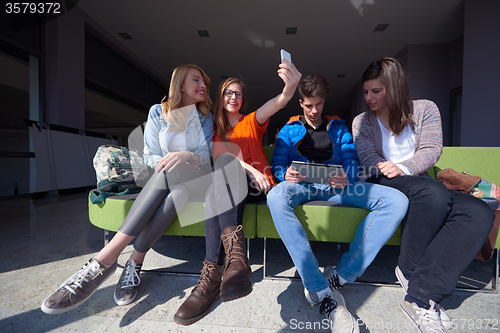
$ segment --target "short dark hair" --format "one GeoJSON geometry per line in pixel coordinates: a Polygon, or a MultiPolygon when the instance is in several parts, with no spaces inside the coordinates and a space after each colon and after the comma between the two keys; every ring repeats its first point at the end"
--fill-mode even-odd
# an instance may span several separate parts
{"type": "Polygon", "coordinates": [[[329,94],[328,82],[325,77],[319,75],[313,74],[315,75],[309,75],[299,81],[298,91],[300,99],[315,97],[322,97],[326,98],[329,94]]]}

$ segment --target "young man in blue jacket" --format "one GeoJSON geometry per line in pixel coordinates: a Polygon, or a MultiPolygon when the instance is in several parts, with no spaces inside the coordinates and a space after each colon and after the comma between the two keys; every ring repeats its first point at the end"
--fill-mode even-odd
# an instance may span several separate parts
{"type": "Polygon", "coordinates": [[[359,326],[346,308],[344,300],[339,290],[343,283],[354,282],[367,268],[381,248],[391,237],[406,214],[408,203],[407,197],[397,190],[388,187],[357,181],[360,166],[357,156],[352,136],[342,120],[335,116],[322,115],[325,100],[329,93],[327,80],[319,75],[309,75],[301,80],[298,88],[299,102],[303,110],[303,115],[295,116],[282,128],[276,142],[272,163],[273,174],[280,183],[269,192],[267,202],[273,218],[275,226],[289,253],[303,282],[305,295],[310,304],[320,304],[320,313],[327,317],[332,332],[359,332],[359,326]],[[329,266],[322,275],[311,248],[305,231],[295,214],[294,209],[297,205],[316,200],[348,205],[371,210],[358,228],[354,240],[336,268],[329,266]],[[326,184],[308,182],[306,177],[292,167],[292,161],[299,161],[342,165],[344,171],[342,175],[329,178],[326,184]]]}

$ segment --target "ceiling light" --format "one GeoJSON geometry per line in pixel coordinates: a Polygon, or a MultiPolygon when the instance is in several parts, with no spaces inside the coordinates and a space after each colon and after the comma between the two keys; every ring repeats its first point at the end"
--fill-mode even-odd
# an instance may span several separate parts
{"type": "Polygon", "coordinates": [[[127,40],[131,40],[133,38],[127,33],[118,33],[122,38],[127,40]]]}
{"type": "Polygon", "coordinates": [[[199,37],[208,37],[210,36],[207,30],[200,30],[196,31],[198,32],[199,37]]]}
{"type": "Polygon", "coordinates": [[[337,74],[336,78],[337,76],[337,78],[341,78],[345,77],[345,74],[337,74]]]}
{"type": "Polygon", "coordinates": [[[386,30],[389,25],[390,24],[378,24],[374,30],[374,32],[382,32],[386,30]]]}
{"type": "Polygon", "coordinates": [[[295,35],[297,32],[297,27],[287,27],[286,30],[286,34],[289,35],[295,35]]]}

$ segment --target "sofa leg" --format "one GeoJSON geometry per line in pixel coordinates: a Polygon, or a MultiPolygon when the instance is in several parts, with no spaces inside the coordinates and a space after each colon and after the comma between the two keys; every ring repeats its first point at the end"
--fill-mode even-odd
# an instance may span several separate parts
{"type": "Polygon", "coordinates": [[[498,284],[499,276],[500,256],[500,249],[495,249],[496,255],[495,272],[494,277],[492,283],[492,288],[497,294],[498,292],[498,284]]]}
{"type": "Polygon", "coordinates": [[[109,242],[109,230],[105,230],[104,228],[104,246],[106,246],[109,242]]]}
{"type": "Polygon", "coordinates": [[[266,272],[266,261],[267,239],[265,236],[263,239],[264,244],[263,242],[263,279],[267,279],[266,272]]]}

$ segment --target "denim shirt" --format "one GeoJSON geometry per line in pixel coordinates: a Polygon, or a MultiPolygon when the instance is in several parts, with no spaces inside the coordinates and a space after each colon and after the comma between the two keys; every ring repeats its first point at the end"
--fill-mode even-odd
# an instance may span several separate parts
{"type": "MultiPolygon", "coordinates": [[[[166,122],[162,114],[162,108],[161,104],[154,104],[150,110],[144,132],[144,160],[146,164],[152,168],[155,168],[160,159],[164,157],[169,152],[168,148],[171,140],[176,132],[170,131],[174,126],[166,122]]],[[[200,158],[199,166],[206,169],[210,167],[210,153],[209,148],[212,142],[214,132],[213,117],[211,113],[209,117],[204,115],[194,107],[185,125],[186,143],[186,150],[197,154],[200,158]]]]}

